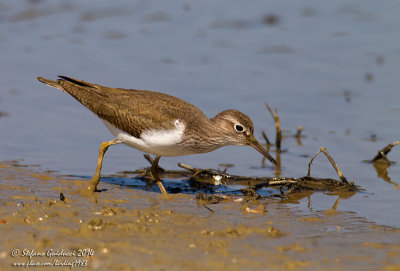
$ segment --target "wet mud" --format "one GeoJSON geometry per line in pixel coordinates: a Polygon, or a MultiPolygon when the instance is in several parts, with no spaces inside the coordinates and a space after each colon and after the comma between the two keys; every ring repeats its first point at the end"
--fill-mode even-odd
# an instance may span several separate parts
{"type": "Polygon", "coordinates": [[[224,199],[214,205],[191,194],[172,194],[165,198],[161,194],[102,182],[102,192],[96,193],[94,197],[83,196],[80,191],[87,185],[87,180],[77,179],[65,179],[49,172],[44,172],[35,167],[22,166],[14,162],[2,162],[0,166],[0,243],[0,270],[25,270],[30,268],[15,265],[31,263],[31,270],[71,270],[71,264],[75,262],[74,269],[87,270],[400,270],[400,229],[376,224],[352,212],[336,211],[338,200],[328,194],[325,199],[332,202],[332,208],[309,215],[285,204],[284,200],[276,198],[265,198],[261,200],[241,201],[224,199]],[[33,267],[49,261],[59,267],[33,267]],[[253,213],[247,210],[260,210],[253,213]]]}

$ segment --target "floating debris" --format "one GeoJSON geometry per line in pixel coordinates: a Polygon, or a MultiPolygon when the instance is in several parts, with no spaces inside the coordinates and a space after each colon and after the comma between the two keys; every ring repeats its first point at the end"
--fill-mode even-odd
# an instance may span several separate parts
{"type": "Polygon", "coordinates": [[[381,160],[385,161],[389,163],[394,163],[396,162],[392,162],[387,158],[387,154],[391,151],[393,147],[397,146],[399,143],[399,141],[396,141],[396,142],[389,144],[382,149],[378,151],[377,155],[371,160],[365,160],[365,162],[368,162],[372,163],[381,160]]]}

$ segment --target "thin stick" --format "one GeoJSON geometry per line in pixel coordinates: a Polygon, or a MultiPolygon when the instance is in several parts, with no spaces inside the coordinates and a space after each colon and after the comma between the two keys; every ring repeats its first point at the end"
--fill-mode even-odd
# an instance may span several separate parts
{"type": "MultiPolygon", "coordinates": [[[[196,182],[211,184],[222,183],[226,185],[233,184],[248,185],[254,192],[264,187],[280,187],[287,186],[289,189],[287,194],[310,190],[315,191],[345,191],[354,192],[362,190],[352,182],[350,184],[342,181],[328,178],[315,178],[310,176],[311,161],[309,165],[309,169],[308,176],[299,178],[291,177],[261,177],[241,176],[224,173],[218,170],[197,168],[186,164],[180,163],[177,165],[186,170],[165,170],[163,174],[180,174],[179,178],[183,181],[187,181],[183,178],[189,177],[196,182]]],[[[139,170],[131,173],[143,177],[149,173],[145,170],[139,170]]],[[[311,159],[315,159],[318,154],[317,154],[311,159]]],[[[318,153],[322,152],[321,149],[318,153]]]]}
{"type": "Polygon", "coordinates": [[[313,161],[316,157],[317,156],[318,156],[321,151],[321,148],[311,159],[308,165],[308,168],[307,177],[311,177],[310,174],[311,169],[311,165],[313,161]]]}
{"type": "Polygon", "coordinates": [[[303,128],[302,126],[298,126],[297,131],[295,135],[296,140],[299,146],[302,146],[301,137],[302,137],[301,135],[303,128]]]}
{"type": "Polygon", "coordinates": [[[337,210],[337,208],[341,200],[339,196],[332,207],[333,210],[337,210]]]}
{"type": "Polygon", "coordinates": [[[211,212],[214,213],[216,212],[207,206],[205,205],[202,206],[211,212]]]}
{"type": "Polygon", "coordinates": [[[307,177],[310,177],[310,172],[311,164],[315,157],[321,152],[322,152],[325,154],[329,161],[332,165],[336,171],[337,174],[341,181],[345,183],[348,183],[347,179],[343,175],[342,171],[341,171],[336,163],[326,149],[327,148],[321,147],[318,153],[313,156],[308,166],[308,172],[307,177]]]}
{"type": "Polygon", "coordinates": [[[274,109],[275,113],[275,118],[276,134],[276,146],[279,151],[281,148],[281,144],[282,134],[280,126],[280,121],[277,110],[276,108],[274,109]]]}
{"type": "Polygon", "coordinates": [[[302,126],[298,126],[297,131],[295,137],[298,139],[300,139],[302,130],[303,130],[303,127],[302,126]]]}
{"type": "Polygon", "coordinates": [[[391,150],[393,147],[399,144],[399,141],[396,141],[395,143],[389,144],[385,147],[383,149],[379,150],[377,155],[373,158],[371,162],[372,162],[376,161],[380,159],[384,159],[388,160],[386,156],[391,150]]]}
{"type": "Polygon", "coordinates": [[[347,179],[344,177],[342,171],[341,171],[336,163],[328,152],[323,146],[321,149],[321,150],[327,157],[330,162],[335,169],[338,175],[338,176],[342,182],[347,183],[348,183],[347,179]]]}
{"type": "Polygon", "coordinates": [[[281,181],[269,181],[269,185],[273,185],[286,184],[294,183],[298,183],[298,181],[292,180],[283,180],[281,181]]]}
{"type": "Polygon", "coordinates": [[[281,145],[282,134],[280,126],[280,120],[278,115],[277,110],[278,109],[274,108],[274,113],[272,110],[269,105],[265,102],[265,104],[269,112],[273,118],[275,122],[276,132],[276,141],[275,143],[278,150],[280,149],[281,145]]]}
{"type": "Polygon", "coordinates": [[[178,163],[178,166],[187,170],[192,171],[190,172],[195,172],[199,170],[189,165],[181,163],[178,163]]]}
{"type": "Polygon", "coordinates": [[[272,117],[273,118],[274,118],[274,114],[272,110],[266,101],[265,104],[268,110],[272,117]]]}
{"type": "Polygon", "coordinates": [[[265,132],[263,131],[262,130],[262,135],[268,146],[271,145],[271,144],[265,132]]]}

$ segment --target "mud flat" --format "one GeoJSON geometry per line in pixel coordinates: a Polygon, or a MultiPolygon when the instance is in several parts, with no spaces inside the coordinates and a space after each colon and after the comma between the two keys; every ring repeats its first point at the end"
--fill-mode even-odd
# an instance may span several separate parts
{"type": "MultiPolygon", "coordinates": [[[[377,225],[352,212],[342,212],[331,209],[307,215],[278,199],[265,199],[261,201],[239,202],[227,200],[216,204],[207,205],[208,209],[192,195],[176,194],[164,198],[158,193],[126,188],[106,183],[101,183],[102,192],[91,198],[81,195],[80,190],[87,184],[87,180],[67,180],[50,173],[42,172],[32,167],[25,167],[13,162],[2,162],[0,166],[0,243],[0,270],[69,270],[77,268],[81,270],[400,270],[400,229],[381,225],[377,225]],[[247,207],[260,212],[249,214],[247,207]],[[60,189],[64,197],[60,197],[60,189]]],[[[333,197],[326,196],[331,202],[333,197]]]]}

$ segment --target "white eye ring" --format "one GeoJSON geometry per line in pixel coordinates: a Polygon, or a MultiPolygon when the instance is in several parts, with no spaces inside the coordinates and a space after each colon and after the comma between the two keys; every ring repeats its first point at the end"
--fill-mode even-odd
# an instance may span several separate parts
{"type": "Polygon", "coordinates": [[[235,126],[234,127],[237,132],[243,132],[244,131],[244,127],[240,124],[235,124],[235,126]]]}

